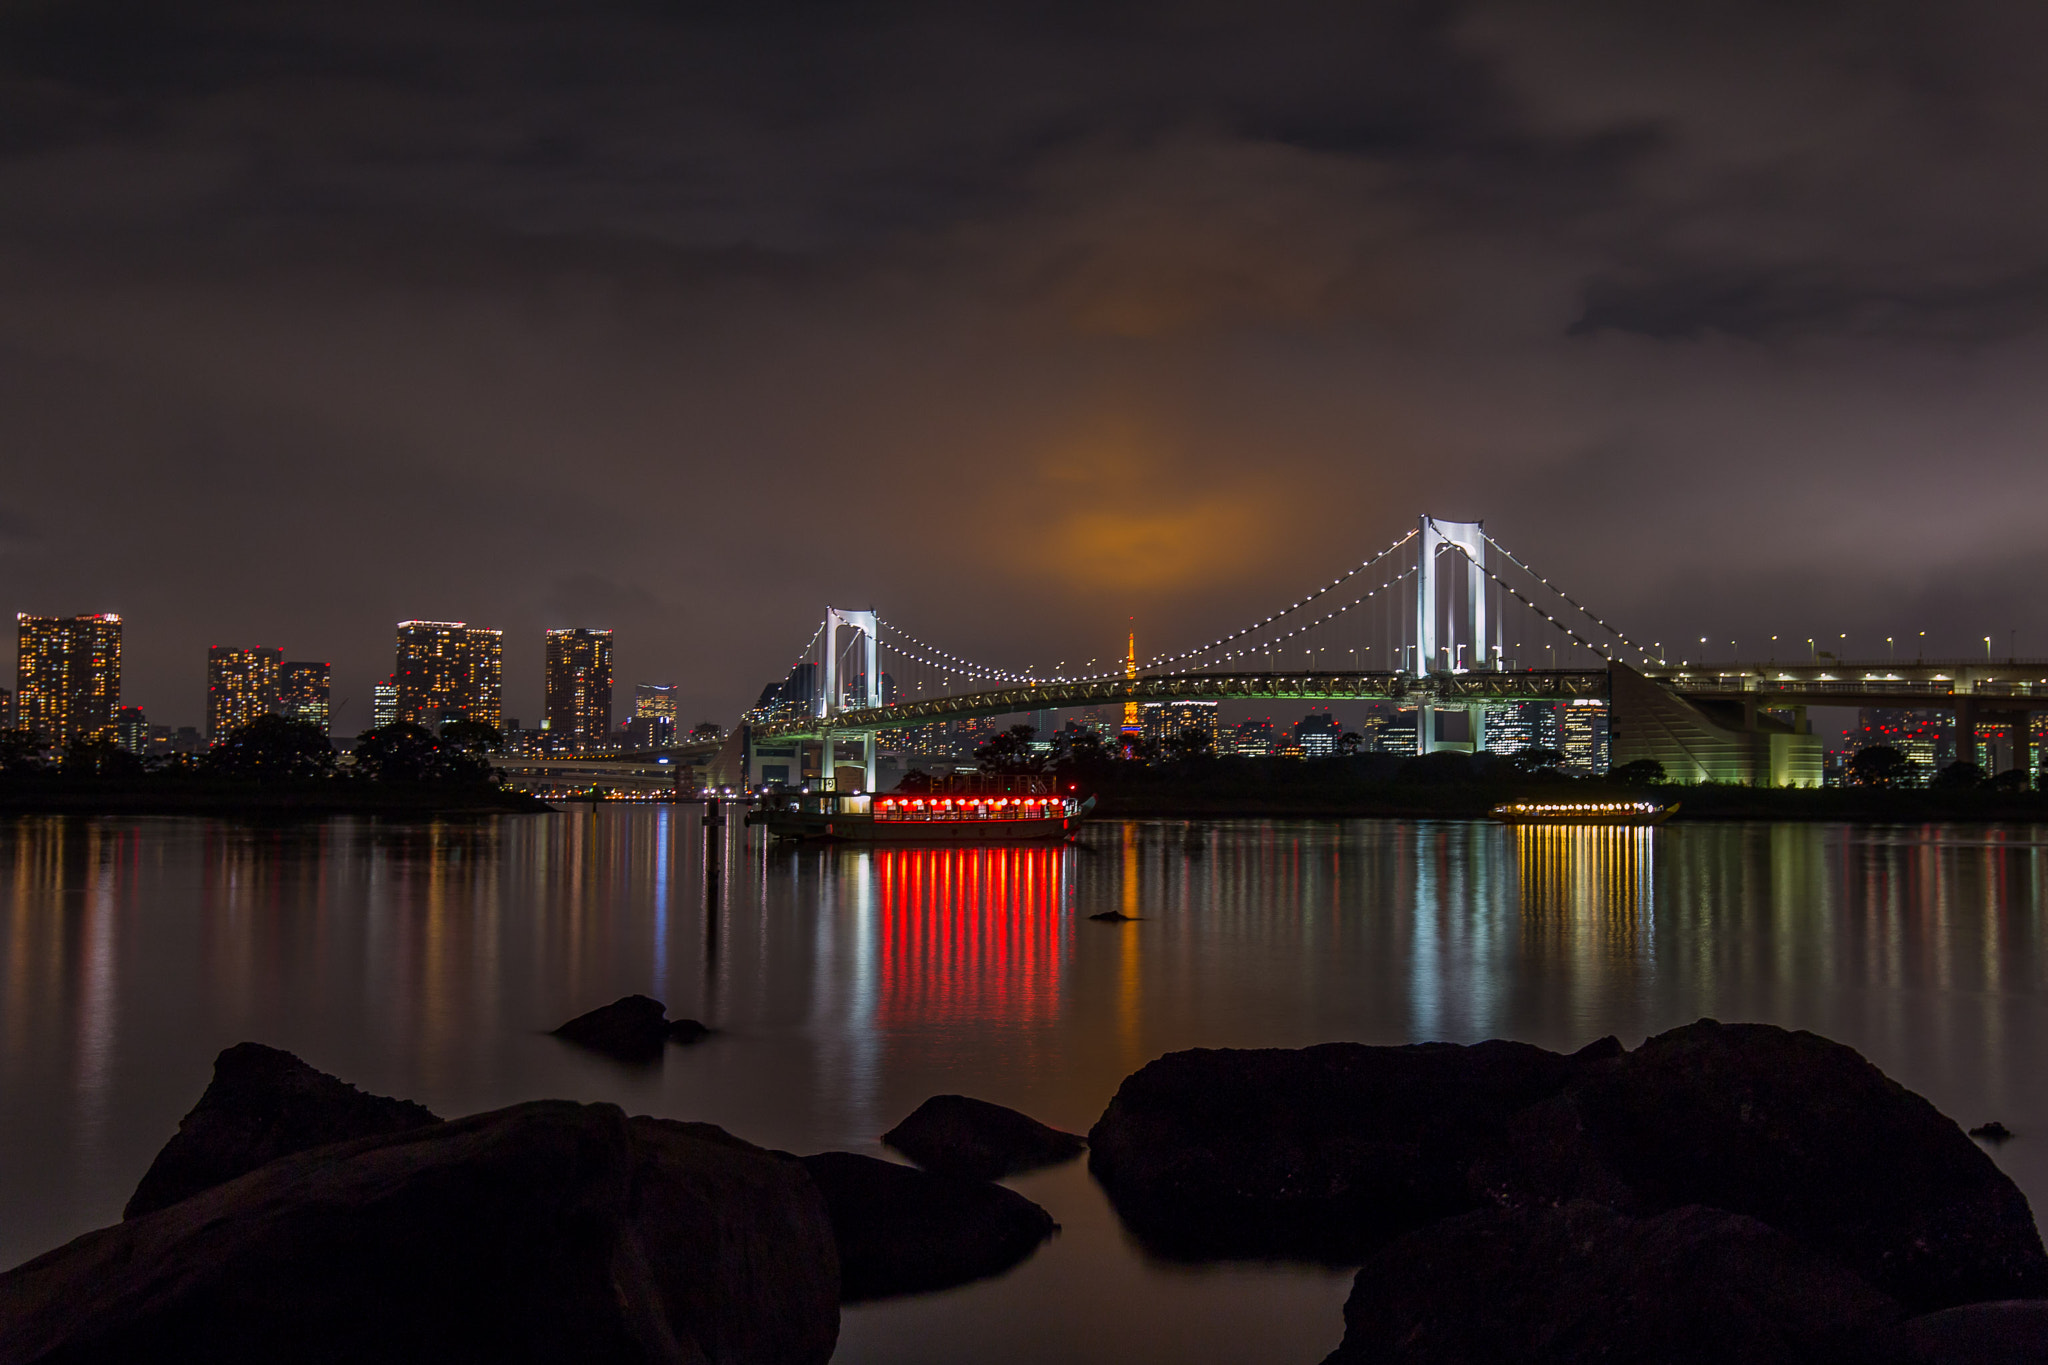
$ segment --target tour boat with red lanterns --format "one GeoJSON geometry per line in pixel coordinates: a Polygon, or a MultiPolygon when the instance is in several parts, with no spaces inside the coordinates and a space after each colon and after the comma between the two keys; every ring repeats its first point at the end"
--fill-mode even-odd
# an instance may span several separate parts
{"type": "Polygon", "coordinates": [[[764,825],[772,836],[813,841],[974,845],[1063,841],[1074,836],[1095,806],[1095,798],[1058,792],[1053,781],[1043,778],[979,778],[958,776],[933,785],[930,790],[882,793],[805,791],[769,794],[747,817],[748,824],[764,825]]]}
{"type": "Polygon", "coordinates": [[[1573,801],[1517,801],[1497,805],[1489,812],[1493,819],[1510,825],[1594,825],[1653,826],[1661,824],[1677,811],[1679,803],[1638,800],[1573,801]]]}

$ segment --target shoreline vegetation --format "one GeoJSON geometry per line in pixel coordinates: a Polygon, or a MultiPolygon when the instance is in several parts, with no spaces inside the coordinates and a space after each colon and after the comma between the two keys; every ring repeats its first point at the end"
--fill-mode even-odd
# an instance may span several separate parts
{"type": "Polygon", "coordinates": [[[411,724],[388,725],[359,737],[345,766],[325,734],[313,725],[266,715],[233,732],[203,755],[178,755],[148,762],[102,738],[75,740],[59,751],[31,732],[0,733],[0,814],[298,816],[353,814],[413,816],[550,811],[552,806],[528,793],[499,786],[487,757],[501,743],[495,731],[466,721],[445,724],[438,735],[411,724]]]}

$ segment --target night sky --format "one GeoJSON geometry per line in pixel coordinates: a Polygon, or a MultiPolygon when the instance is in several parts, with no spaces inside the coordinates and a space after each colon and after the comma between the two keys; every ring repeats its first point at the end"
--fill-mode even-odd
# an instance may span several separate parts
{"type": "Polygon", "coordinates": [[[0,5],[0,575],[11,610],[126,616],[126,700],[173,724],[200,720],[207,644],[269,644],[334,665],[339,732],[361,727],[400,617],[458,618],[507,630],[507,713],[537,724],[543,627],[614,626],[619,679],[682,682],[685,718],[731,719],[806,640],[826,604],[877,607],[916,634],[1011,667],[1118,651],[1127,616],[1158,650],[1199,643],[1334,576],[1430,513],[1474,519],[1641,639],[1850,633],[1852,654],[1923,629],[1949,649],[2048,654],[2042,592],[2048,459],[2048,7],[2030,3],[1398,4],[850,5],[87,3],[0,5]]]}

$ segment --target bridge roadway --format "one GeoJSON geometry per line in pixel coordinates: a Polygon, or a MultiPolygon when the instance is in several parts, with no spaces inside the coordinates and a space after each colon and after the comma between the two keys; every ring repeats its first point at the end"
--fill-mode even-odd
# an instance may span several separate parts
{"type": "MultiPolygon", "coordinates": [[[[1056,709],[1181,700],[1367,701],[1453,705],[1608,697],[1608,673],[1603,669],[1443,673],[1419,677],[1397,672],[1185,673],[1073,682],[1045,681],[838,712],[830,720],[802,716],[753,726],[756,740],[816,739],[829,729],[836,733],[896,729],[968,718],[1056,709]]],[[[1735,702],[1764,711],[1825,706],[1946,709],[1970,715],[2048,710],[2048,659],[1997,660],[1767,662],[1645,667],[1639,671],[1690,700],[1735,702]]]]}

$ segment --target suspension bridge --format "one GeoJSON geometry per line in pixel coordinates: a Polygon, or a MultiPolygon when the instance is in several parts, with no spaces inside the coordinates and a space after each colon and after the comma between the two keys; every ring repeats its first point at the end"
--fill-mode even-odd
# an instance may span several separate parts
{"type": "Polygon", "coordinates": [[[2011,727],[2015,766],[2031,766],[2031,714],[2048,708],[2048,660],[1847,661],[1824,654],[1809,640],[1809,658],[1709,664],[1630,637],[1489,535],[1482,524],[1423,516],[1411,530],[1353,568],[1285,606],[1189,649],[1038,671],[971,661],[905,629],[872,609],[828,608],[789,672],[723,745],[673,750],[643,778],[672,781],[678,764],[706,771],[718,783],[755,785],[808,772],[818,785],[873,788],[878,750],[888,732],[991,716],[1103,707],[1134,709],[1150,702],[1379,702],[1414,711],[1418,752],[1484,749],[1488,710],[1522,703],[1598,701],[1607,705],[1613,763],[1654,758],[1674,779],[1808,785],[1820,780],[1821,746],[1805,722],[1808,705],[1940,708],[1955,713],[1958,756],[1974,762],[1983,726],[2011,727]]]}

